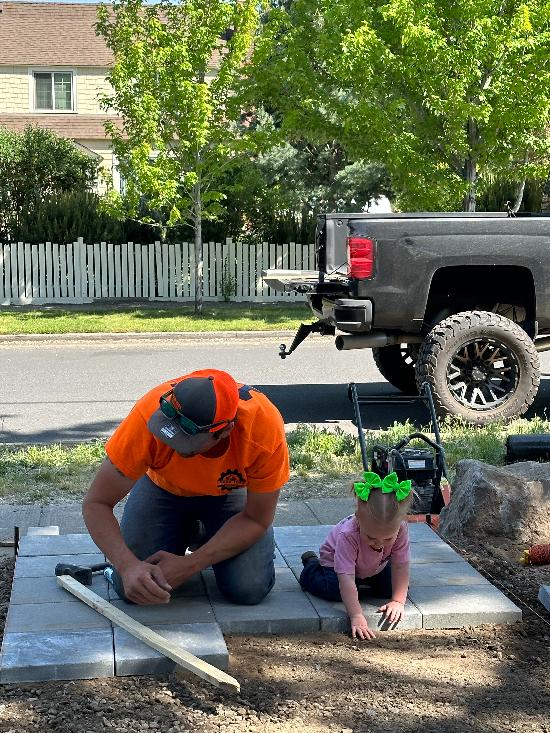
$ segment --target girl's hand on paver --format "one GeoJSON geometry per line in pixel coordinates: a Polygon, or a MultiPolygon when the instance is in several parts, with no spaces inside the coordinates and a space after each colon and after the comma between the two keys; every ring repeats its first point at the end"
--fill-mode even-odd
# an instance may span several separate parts
{"type": "Polygon", "coordinates": [[[377,636],[369,627],[366,619],[363,614],[358,614],[350,616],[352,635],[353,638],[358,638],[364,640],[373,639],[377,636]]]}
{"type": "Polygon", "coordinates": [[[404,603],[397,601],[393,600],[379,607],[378,611],[383,613],[387,621],[392,624],[399,622],[405,616],[404,603]]]}

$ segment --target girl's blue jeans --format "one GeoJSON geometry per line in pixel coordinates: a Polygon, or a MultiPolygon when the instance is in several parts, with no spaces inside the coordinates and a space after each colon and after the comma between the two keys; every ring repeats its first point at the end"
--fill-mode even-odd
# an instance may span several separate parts
{"type": "MultiPolygon", "coordinates": [[[[303,589],[323,599],[337,602],[342,601],[339,586],[338,578],[333,568],[322,566],[318,559],[311,558],[305,565],[300,576],[300,583],[303,589]]],[[[356,580],[360,594],[364,593],[370,596],[382,599],[388,599],[392,597],[391,569],[389,561],[382,571],[376,575],[362,580],[356,580]]]]}
{"type": "MultiPolygon", "coordinates": [[[[237,489],[224,496],[180,497],[165,491],[144,475],[135,483],[127,499],[120,526],[123,537],[130,550],[141,560],[160,550],[183,556],[189,547],[197,542],[197,527],[202,525],[200,544],[210,540],[229,518],[242,511],[246,502],[246,489],[237,489]]],[[[259,541],[239,554],[213,566],[217,586],[226,599],[235,603],[247,605],[258,604],[271,590],[275,582],[273,530],[271,526],[259,541]]],[[[127,601],[119,574],[114,570],[113,583],[119,597],[127,601]]]]}

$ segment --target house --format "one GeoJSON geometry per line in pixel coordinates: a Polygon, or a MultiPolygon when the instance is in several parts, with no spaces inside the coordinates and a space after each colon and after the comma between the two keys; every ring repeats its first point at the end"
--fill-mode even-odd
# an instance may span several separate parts
{"type": "Polygon", "coordinates": [[[77,145],[100,159],[104,169],[113,176],[114,186],[120,186],[110,143],[104,131],[104,122],[117,116],[107,114],[100,108],[99,96],[110,91],[106,76],[114,58],[102,39],[96,36],[94,26],[97,19],[97,5],[23,2],[0,2],[0,126],[19,132],[29,124],[49,129],[61,136],[72,139],[77,145]]]}
{"type": "MultiPolygon", "coordinates": [[[[119,120],[115,114],[107,114],[100,106],[100,97],[112,90],[106,78],[113,63],[113,56],[102,38],[96,35],[95,26],[99,4],[13,1],[5,2],[0,1],[0,126],[20,132],[29,124],[52,130],[59,135],[71,139],[79,146],[100,160],[105,171],[112,176],[114,188],[120,189],[120,177],[110,141],[105,133],[104,123],[109,120],[119,120]]],[[[219,64],[219,52],[214,52],[206,80],[212,79],[219,64]]],[[[98,181],[98,190],[104,188],[105,183],[98,181]]]]}

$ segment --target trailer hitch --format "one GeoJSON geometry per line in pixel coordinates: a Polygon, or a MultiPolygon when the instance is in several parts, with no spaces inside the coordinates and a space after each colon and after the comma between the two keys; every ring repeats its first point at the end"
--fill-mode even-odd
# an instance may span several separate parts
{"type": "Polygon", "coordinates": [[[311,333],[316,332],[322,335],[335,335],[335,327],[330,325],[323,321],[318,321],[311,324],[305,324],[301,323],[289,349],[286,348],[286,344],[280,344],[279,349],[279,355],[283,360],[292,353],[307,337],[311,333]]]}

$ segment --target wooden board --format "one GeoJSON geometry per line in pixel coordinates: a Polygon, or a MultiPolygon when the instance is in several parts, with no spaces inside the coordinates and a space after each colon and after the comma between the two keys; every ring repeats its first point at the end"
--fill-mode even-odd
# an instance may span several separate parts
{"type": "Polygon", "coordinates": [[[58,576],[57,580],[59,585],[92,608],[146,644],[167,657],[185,669],[218,687],[240,692],[240,684],[236,679],[179,647],[171,643],[159,634],[133,619],[125,613],[96,594],[70,576],[58,576]]]}

